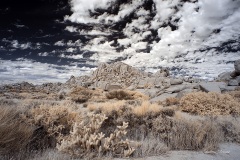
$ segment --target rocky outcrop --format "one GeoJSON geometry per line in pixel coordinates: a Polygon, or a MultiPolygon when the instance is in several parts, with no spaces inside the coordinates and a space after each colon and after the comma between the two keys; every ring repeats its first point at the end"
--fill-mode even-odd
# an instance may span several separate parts
{"type": "MultiPolygon", "coordinates": [[[[90,89],[102,89],[104,93],[104,91],[110,91],[114,90],[123,89],[131,90],[140,92],[148,96],[152,101],[163,100],[170,97],[175,97],[180,98],[186,94],[193,92],[201,91],[208,92],[215,92],[219,93],[224,92],[231,91],[235,90],[240,83],[240,76],[232,77],[232,72],[226,72],[219,75],[217,81],[213,82],[207,82],[197,79],[183,77],[179,78],[170,77],[170,73],[168,69],[164,68],[161,69],[154,74],[151,74],[140,70],[121,62],[116,62],[111,64],[103,63],[89,76],[83,76],[77,77],[73,76],[65,83],[47,83],[40,85],[35,85],[25,82],[17,84],[8,85],[0,86],[0,94],[2,94],[6,91],[22,92],[30,90],[33,93],[44,93],[49,94],[53,93],[57,95],[61,95],[66,94],[76,87],[84,87],[90,89]]],[[[239,61],[236,61],[234,74],[237,74],[239,70],[239,61]]]]}
{"type": "Polygon", "coordinates": [[[240,84],[240,60],[236,60],[234,63],[234,68],[235,70],[231,72],[225,72],[220,74],[217,79],[219,81],[224,81],[226,82],[228,86],[239,86],[240,84]]]}
{"type": "Polygon", "coordinates": [[[96,83],[99,81],[103,81],[108,82],[112,85],[120,85],[123,87],[127,87],[133,84],[137,84],[140,78],[147,76],[147,74],[146,73],[139,70],[121,62],[117,62],[115,63],[109,64],[105,63],[101,64],[92,74],[90,79],[92,83],[96,83]]]}

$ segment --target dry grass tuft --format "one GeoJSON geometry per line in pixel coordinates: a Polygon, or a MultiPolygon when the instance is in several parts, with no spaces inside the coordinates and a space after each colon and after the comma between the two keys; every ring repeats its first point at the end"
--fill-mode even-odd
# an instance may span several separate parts
{"type": "Polygon", "coordinates": [[[190,121],[188,120],[183,119],[179,120],[175,120],[172,125],[172,129],[168,138],[168,147],[169,145],[172,149],[193,150],[199,150],[201,149],[209,151],[211,150],[215,150],[217,149],[220,142],[223,141],[223,135],[220,128],[217,123],[215,123],[212,119],[198,120],[194,120],[190,121]]]}
{"type": "Polygon", "coordinates": [[[21,120],[19,117],[22,111],[18,107],[18,109],[10,107],[8,107],[0,106],[0,155],[10,154],[12,155],[17,153],[15,152],[19,152],[28,149],[26,148],[30,141],[33,133],[33,128],[30,126],[21,122],[21,120]]]}
{"type": "Polygon", "coordinates": [[[179,104],[179,99],[178,99],[174,97],[169,97],[171,98],[168,98],[164,101],[166,101],[166,105],[168,106],[177,105],[179,104]]]}
{"type": "Polygon", "coordinates": [[[133,94],[128,94],[130,93],[123,90],[113,90],[115,91],[110,91],[110,92],[106,94],[106,97],[109,99],[115,99],[115,98],[119,100],[130,100],[134,99],[133,94]]]}
{"type": "Polygon", "coordinates": [[[162,107],[163,106],[160,106],[157,104],[156,103],[152,104],[148,101],[143,101],[141,105],[133,108],[133,111],[132,109],[133,114],[137,115],[138,116],[144,116],[149,113],[159,113],[161,111],[162,107]]]}
{"type": "Polygon", "coordinates": [[[191,93],[183,97],[180,102],[180,107],[182,111],[187,112],[194,114],[205,115],[224,115],[235,114],[239,115],[240,113],[240,105],[231,95],[225,94],[213,93],[195,92],[197,93],[191,93]]]}
{"type": "Polygon", "coordinates": [[[127,100],[139,99],[142,100],[147,100],[150,98],[145,95],[141,93],[133,91],[123,90],[113,90],[115,91],[110,91],[110,92],[106,94],[106,97],[109,99],[127,100]]]}
{"type": "Polygon", "coordinates": [[[226,92],[233,97],[234,97],[234,99],[240,103],[240,90],[235,90],[237,91],[234,91],[226,92]]]}
{"type": "Polygon", "coordinates": [[[84,103],[86,102],[92,97],[93,93],[92,91],[83,87],[77,87],[75,88],[71,91],[69,95],[71,98],[71,100],[77,103],[84,103]]]}
{"type": "Polygon", "coordinates": [[[125,105],[125,101],[117,101],[115,102],[110,102],[98,103],[88,104],[87,108],[91,111],[96,111],[100,110],[103,113],[108,115],[114,111],[121,112],[121,108],[125,105]]]}
{"type": "Polygon", "coordinates": [[[141,142],[140,140],[140,145],[138,149],[135,152],[134,156],[137,157],[138,157],[155,156],[163,154],[165,154],[169,149],[166,145],[161,139],[154,137],[148,137],[144,138],[141,142]]]}

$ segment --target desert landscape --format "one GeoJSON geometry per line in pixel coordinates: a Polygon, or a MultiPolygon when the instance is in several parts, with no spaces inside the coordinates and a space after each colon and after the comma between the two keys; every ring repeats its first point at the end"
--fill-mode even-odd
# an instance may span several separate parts
{"type": "Polygon", "coordinates": [[[45,83],[41,85],[35,85],[25,82],[0,86],[0,159],[28,159],[32,160],[39,159],[49,160],[84,159],[188,159],[238,159],[240,147],[240,102],[240,60],[235,60],[235,71],[220,74],[216,80],[211,82],[189,77],[173,77],[167,68],[161,68],[156,74],[141,71],[121,62],[117,62],[109,64],[103,63],[89,76],[72,77],[65,83],[45,83]]]}

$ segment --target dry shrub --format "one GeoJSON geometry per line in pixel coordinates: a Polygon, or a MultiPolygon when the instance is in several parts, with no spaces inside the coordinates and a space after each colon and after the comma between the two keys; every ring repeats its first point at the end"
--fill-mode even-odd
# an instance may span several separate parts
{"type": "Polygon", "coordinates": [[[157,137],[158,138],[154,137],[150,136],[152,137],[148,137],[144,138],[141,142],[140,140],[140,145],[136,150],[134,154],[135,157],[142,157],[151,156],[155,156],[163,154],[165,154],[169,149],[163,141],[157,137]]]}
{"type": "Polygon", "coordinates": [[[16,154],[16,152],[22,151],[26,149],[27,146],[31,139],[33,133],[33,129],[32,127],[21,122],[21,120],[19,117],[22,111],[18,108],[5,107],[1,106],[0,109],[0,155],[11,154],[11,155],[16,154]]]}
{"type": "Polygon", "coordinates": [[[117,101],[115,102],[110,102],[98,103],[88,104],[87,108],[91,111],[95,111],[99,110],[103,113],[108,115],[112,112],[114,111],[121,112],[121,106],[122,108],[125,104],[125,101],[117,101]]]}
{"type": "Polygon", "coordinates": [[[113,90],[115,91],[110,91],[110,92],[106,94],[106,97],[109,99],[115,99],[115,98],[119,100],[129,100],[138,99],[147,100],[148,98],[147,96],[141,93],[132,91],[124,90],[113,90]]]}
{"type": "Polygon", "coordinates": [[[157,104],[156,103],[152,104],[148,101],[144,101],[140,106],[134,107],[132,111],[133,113],[134,114],[138,116],[142,116],[146,115],[146,114],[151,112],[154,113],[159,113],[161,111],[162,107],[163,106],[160,106],[157,104]]]}
{"type": "Polygon", "coordinates": [[[31,155],[32,156],[28,159],[33,160],[72,160],[74,159],[67,154],[60,153],[59,151],[51,149],[51,150],[49,149],[47,150],[42,153],[41,152],[39,153],[35,153],[37,154],[31,155]]]}
{"type": "Polygon", "coordinates": [[[229,118],[220,119],[219,117],[218,121],[219,125],[222,129],[222,131],[224,135],[224,140],[228,142],[232,142],[236,143],[234,142],[240,143],[240,119],[235,118],[231,117],[227,117],[229,118]]]}
{"type": "Polygon", "coordinates": [[[174,117],[158,116],[157,118],[153,120],[152,131],[154,137],[159,137],[168,147],[172,149],[185,150],[202,150],[200,149],[209,150],[216,150],[218,147],[219,143],[223,141],[223,134],[221,128],[216,121],[217,120],[211,119],[186,119],[182,117],[174,117]]]}
{"type": "Polygon", "coordinates": [[[92,96],[93,92],[92,94],[92,91],[83,87],[77,87],[75,88],[71,91],[69,95],[71,98],[71,100],[77,103],[84,103],[88,101],[92,96]]]}
{"type": "Polygon", "coordinates": [[[179,99],[178,99],[174,97],[170,97],[165,100],[167,106],[176,105],[180,104],[179,103],[179,99]]]}
{"type": "Polygon", "coordinates": [[[205,115],[220,115],[239,114],[240,112],[240,104],[231,96],[227,94],[211,93],[198,92],[194,93],[191,93],[183,97],[180,102],[180,106],[182,111],[187,112],[194,114],[205,115]]]}
{"type": "Polygon", "coordinates": [[[116,130],[108,136],[104,136],[106,135],[99,131],[102,125],[102,123],[108,118],[104,115],[90,113],[80,121],[75,123],[72,130],[69,135],[63,137],[59,144],[57,145],[57,149],[62,152],[70,154],[77,157],[85,157],[90,155],[99,156],[110,154],[116,157],[127,157],[131,155],[135,150],[130,146],[130,142],[127,140],[123,140],[123,139],[127,132],[126,129],[128,127],[128,123],[123,122],[123,126],[117,126],[116,130]]]}
{"type": "Polygon", "coordinates": [[[114,99],[115,98],[119,100],[130,100],[134,99],[133,95],[128,93],[129,92],[127,92],[123,90],[113,90],[115,91],[110,91],[110,92],[106,94],[106,97],[109,99],[114,99]]]}
{"type": "Polygon", "coordinates": [[[80,114],[80,111],[74,109],[72,105],[71,104],[53,105],[46,105],[42,104],[42,105],[29,109],[28,113],[24,115],[22,115],[22,119],[29,124],[36,127],[35,133],[35,138],[32,143],[34,149],[37,149],[49,147],[54,147],[56,144],[57,139],[63,134],[68,134],[73,124],[80,114]]]}
{"type": "Polygon", "coordinates": [[[227,92],[228,94],[235,98],[235,100],[239,102],[240,104],[240,90],[235,90],[237,91],[233,91],[227,92]]]}
{"type": "Polygon", "coordinates": [[[168,146],[172,148],[173,149],[196,150],[204,149],[205,150],[216,150],[218,147],[219,143],[223,140],[223,136],[221,130],[221,129],[212,119],[200,120],[190,120],[179,119],[172,122],[172,128],[168,137],[168,141],[167,142],[168,146]]]}

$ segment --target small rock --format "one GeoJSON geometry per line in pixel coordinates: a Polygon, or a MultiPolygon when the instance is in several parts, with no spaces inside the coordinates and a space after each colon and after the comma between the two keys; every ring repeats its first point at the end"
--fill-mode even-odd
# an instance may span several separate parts
{"type": "Polygon", "coordinates": [[[156,77],[168,77],[169,75],[170,74],[168,69],[167,68],[163,68],[161,69],[154,74],[153,76],[156,77]]]}
{"type": "Polygon", "coordinates": [[[181,91],[185,89],[186,89],[186,85],[180,85],[176,86],[172,86],[164,91],[167,93],[176,93],[181,91]]]}
{"type": "Polygon", "coordinates": [[[181,79],[170,79],[170,84],[172,85],[176,85],[184,83],[183,82],[183,80],[181,79]]]}

